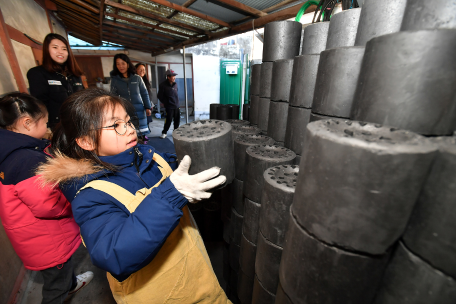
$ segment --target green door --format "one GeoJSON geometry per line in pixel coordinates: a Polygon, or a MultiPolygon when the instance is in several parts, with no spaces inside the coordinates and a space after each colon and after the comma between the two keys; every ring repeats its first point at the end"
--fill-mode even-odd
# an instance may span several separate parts
{"type": "Polygon", "coordinates": [[[243,73],[241,60],[236,60],[222,59],[220,66],[220,104],[234,104],[241,105],[241,101],[242,71],[243,73]]]}

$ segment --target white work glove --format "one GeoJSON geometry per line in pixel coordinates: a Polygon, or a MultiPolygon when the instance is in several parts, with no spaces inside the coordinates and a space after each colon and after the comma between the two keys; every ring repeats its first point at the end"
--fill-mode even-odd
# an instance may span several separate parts
{"type": "Polygon", "coordinates": [[[191,163],[190,157],[187,154],[182,160],[179,166],[170,176],[170,180],[174,185],[175,187],[190,203],[209,198],[212,193],[206,191],[214,188],[222,184],[226,181],[226,177],[222,175],[218,176],[221,169],[217,167],[211,168],[194,175],[189,175],[188,173],[191,163]]]}

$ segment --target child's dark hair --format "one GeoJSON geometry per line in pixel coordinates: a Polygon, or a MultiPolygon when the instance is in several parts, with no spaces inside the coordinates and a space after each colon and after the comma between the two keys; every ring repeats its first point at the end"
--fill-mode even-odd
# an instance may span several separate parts
{"type": "Polygon", "coordinates": [[[56,126],[52,139],[52,146],[54,150],[58,150],[65,156],[76,159],[88,159],[100,166],[111,171],[117,171],[117,167],[101,161],[94,151],[83,150],[76,142],[76,138],[87,136],[97,147],[101,135],[104,115],[107,107],[114,109],[118,105],[122,106],[131,117],[135,116],[135,110],[131,103],[102,89],[87,89],[75,93],[69,96],[62,105],[60,111],[60,121],[56,126]]]}
{"type": "Polygon", "coordinates": [[[0,99],[0,128],[5,129],[10,129],[14,126],[18,119],[25,116],[29,116],[35,121],[39,120],[47,115],[47,110],[43,102],[30,95],[23,93],[12,93],[7,95],[0,99]]]}

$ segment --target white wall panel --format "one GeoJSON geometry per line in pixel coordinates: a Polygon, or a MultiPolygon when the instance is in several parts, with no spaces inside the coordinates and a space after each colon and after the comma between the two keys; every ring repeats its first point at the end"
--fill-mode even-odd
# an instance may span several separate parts
{"type": "Polygon", "coordinates": [[[194,73],[194,93],[195,119],[209,119],[209,108],[211,103],[220,103],[220,61],[219,57],[211,56],[203,56],[193,55],[194,73]]]}
{"type": "MultiPolygon", "coordinates": [[[[174,70],[178,75],[177,74],[176,78],[184,78],[183,65],[183,63],[179,63],[181,64],[170,64],[170,69],[174,70]]],[[[188,61],[187,59],[186,68],[186,78],[192,78],[192,68],[191,64],[188,63],[189,59],[188,61]]],[[[190,56],[186,56],[187,57],[186,59],[190,58],[188,57],[190,56]]]]}
{"type": "Polygon", "coordinates": [[[61,35],[67,39],[68,39],[66,31],[64,27],[52,16],[49,17],[51,17],[51,21],[53,29],[53,32],[61,35]]]}
{"type": "Polygon", "coordinates": [[[49,24],[47,18],[46,11],[33,0],[0,0],[0,5],[5,22],[7,24],[41,42],[43,41],[45,37],[50,31],[49,24]]]}
{"type": "Polygon", "coordinates": [[[112,71],[113,67],[113,58],[115,57],[101,57],[101,60],[103,72],[103,76],[106,77],[110,77],[110,72],[112,71]]]}
{"type": "Polygon", "coordinates": [[[2,43],[0,40],[0,72],[1,70],[0,77],[0,95],[15,91],[19,91],[18,90],[17,84],[15,79],[4,48],[2,43]]]}
{"type": "Polygon", "coordinates": [[[12,42],[14,51],[19,62],[19,65],[24,79],[28,89],[29,85],[28,80],[26,76],[29,69],[36,66],[36,64],[33,53],[31,47],[28,46],[13,40],[11,40],[12,42]]]}

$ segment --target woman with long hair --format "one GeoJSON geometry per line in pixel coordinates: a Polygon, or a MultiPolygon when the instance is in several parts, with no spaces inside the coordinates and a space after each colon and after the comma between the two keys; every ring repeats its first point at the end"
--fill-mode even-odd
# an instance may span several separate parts
{"type": "Polygon", "coordinates": [[[136,74],[136,70],[134,66],[127,55],[123,54],[117,54],[114,56],[113,69],[110,74],[111,76],[111,92],[129,101],[134,106],[137,117],[139,121],[139,125],[137,131],[142,140],[148,140],[144,136],[150,132],[146,116],[150,116],[152,112],[151,109],[151,105],[147,88],[142,78],[136,74]]]}
{"type": "MultiPolygon", "coordinates": [[[[146,64],[144,63],[138,63],[135,65],[136,71],[136,73],[143,79],[144,83],[145,84],[149,95],[149,99],[151,103],[151,111],[155,106],[152,100],[152,89],[151,84],[147,77],[146,72],[146,64]]],[[[151,116],[147,116],[147,121],[148,123],[152,122],[152,114],[151,116]]]]}
{"type": "Polygon", "coordinates": [[[43,44],[43,54],[42,65],[30,69],[27,74],[30,88],[30,94],[40,100],[45,104],[49,114],[49,119],[48,126],[52,128],[60,121],[59,112],[61,105],[65,99],[73,93],[84,89],[81,78],[82,72],[78,65],[66,39],[62,35],[51,33],[45,37],[43,44]]]}

